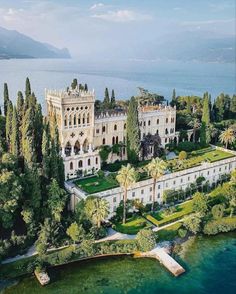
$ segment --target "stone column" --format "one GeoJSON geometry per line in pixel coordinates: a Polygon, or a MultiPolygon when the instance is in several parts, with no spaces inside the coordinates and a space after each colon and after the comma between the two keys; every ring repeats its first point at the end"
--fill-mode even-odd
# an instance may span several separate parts
{"type": "Polygon", "coordinates": [[[74,145],[72,145],[71,148],[71,156],[74,156],[75,154],[74,149],[74,145]]]}
{"type": "Polygon", "coordinates": [[[88,151],[90,154],[93,150],[92,149],[92,144],[90,142],[88,151]]]}
{"type": "Polygon", "coordinates": [[[65,147],[62,147],[61,152],[62,157],[65,157],[66,156],[65,151],[65,147]]]}
{"type": "Polygon", "coordinates": [[[80,145],[80,152],[78,153],[83,154],[84,153],[83,149],[83,145],[81,143],[80,145]]]}

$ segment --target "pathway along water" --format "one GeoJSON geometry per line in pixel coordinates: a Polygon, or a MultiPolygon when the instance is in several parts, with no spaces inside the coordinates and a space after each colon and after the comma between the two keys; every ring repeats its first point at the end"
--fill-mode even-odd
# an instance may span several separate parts
{"type": "Polygon", "coordinates": [[[65,266],[55,268],[50,271],[50,276],[52,280],[51,284],[45,287],[41,287],[33,276],[25,278],[17,285],[5,291],[6,294],[50,293],[63,294],[71,293],[88,294],[96,294],[101,293],[108,294],[135,294],[140,293],[145,294],[168,293],[194,293],[202,294],[215,293],[213,294],[223,293],[232,294],[236,292],[235,269],[236,271],[236,232],[210,237],[198,237],[193,241],[187,242],[182,250],[175,257],[187,270],[186,274],[179,277],[175,278],[168,272],[154,259],[134,259],[131,257],[118,257],[92,260],[79,262],[65,266]]]}

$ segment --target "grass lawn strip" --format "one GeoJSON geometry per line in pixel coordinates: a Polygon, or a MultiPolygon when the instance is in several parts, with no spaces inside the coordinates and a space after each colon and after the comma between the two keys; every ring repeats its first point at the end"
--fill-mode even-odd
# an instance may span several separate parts
{"type": "Polygon", "coordinates": [[[168,223],[173,222],[184,217],[184,216],[189,214],[192,213],[193,209],[193,200],[190,200],[177,206],[176,207],[177,211],[171,214],[166,216],[163,211],[155,213],[152,215],[148,214],[145,218],[157,226],[162,226],[168,223]]]}
{"type": "Polygon", "coordinates": [[[119,223],[115,223],[114,226],[114,230],[124,234],[131,234],[129,235],[137,234],[139,231],[140,230],[144,228],[150,228],[152,225],[144,218],[140,216],[139,217],[135,216],[130,219],[129,218],[125,224],[119,223]]]}

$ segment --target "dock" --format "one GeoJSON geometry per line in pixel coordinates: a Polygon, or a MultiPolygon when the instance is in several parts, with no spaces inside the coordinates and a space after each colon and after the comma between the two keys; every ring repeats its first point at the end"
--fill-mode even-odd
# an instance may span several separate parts
{"type": "Polygon", "coordinates": [[[140,252],[134,255],[134,257],[146,257],[153,258],[157,259],[160,263],[164,265],[167,270],[177,277],[185,272],[185,269],[176,261],[170,256],[167,249],[166,248],[158,247],[157,247],[152,250],[147,252],[140,252]]]}

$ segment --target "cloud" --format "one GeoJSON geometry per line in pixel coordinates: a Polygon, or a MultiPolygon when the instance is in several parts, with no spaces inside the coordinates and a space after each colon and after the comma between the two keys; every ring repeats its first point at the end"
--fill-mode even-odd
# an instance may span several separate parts
{"type": "Polygon", "coordinates": [[[99,8],[101,8],[105,6],[103,3],[97,3],[93,5],[90,7],[90,10],[95,10],[99,8]]]}
{"type": "Polygon", "coordinates": [[[106,21],[115,22],[127,22],[145,20],[149,20],[153,18],[150,15],[138,13],[131,10],[118,10],[116,11],[109,11],[105,13],[101,14],[95,14],[91,16],[91,17],[99,19],[106,21]]]}

